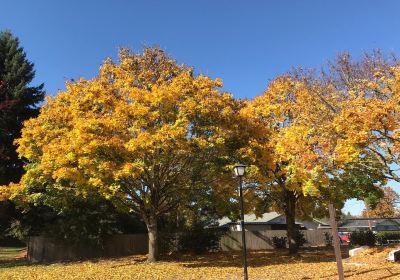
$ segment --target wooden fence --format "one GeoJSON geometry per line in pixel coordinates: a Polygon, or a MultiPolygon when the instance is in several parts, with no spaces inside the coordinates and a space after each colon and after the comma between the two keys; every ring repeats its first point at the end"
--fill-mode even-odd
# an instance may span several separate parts
{"type": "MultiPolygon", "coordinates": [[[[110,237],[105,240],[103,245],[103,249],[96,249],[92,247],[83,245],[75,246],[70,244],[53,238],[43,237],[30,237],[28,244],[28,251],[27,255],[29,260],[33,262],[47,262],[76,260],[100,257],[114,257],[138,254],[146,254],[148,250],[148,238],[147,234],[118,234],[110,237]]],[[[274,249],[272,239],[274,236],[281,237],[286,237],[286,231],[282,230],[267,230],[263,231],[246,231],[246,243],[248,250],[257,250],[274,249]]],[[[222,251],[241,250],[241,231],[231,231],[222,236],[220,243],[222,251]]],[[[325,246],[325,231],[331,235],[331,230],[304,230],[303,233],[308,242],[304,246],[325,246]]]]}
{"type": "MultiPolygon", "coordinates": [[[[248,250],[259,250],[274,249],[272,239],[274,236],[279,237],[286,237],[286,230],[265,230],[263,231],[246,231],[246,246],[248,250]]],[[[241,231],[231,231],[222,236],[220,241],[221,251],[241,250],[242,247],[241,244],[241,231]]],[[[331,230],[301,230],[308,242],[303,246],[308,247],[321,246],[325,246],[325,232],[328,232],[331,236],[331,230]]]]}
{"type": "Polygon", "coordinates": [[[30,237],[28,243],[28,251],[27,256],[29,261],[34,262],[47,262],[76,260],[100,257],[116,257],[137,254],[146,254],[148,250],[148,238],[147,234],[118,234],[110,237],[104,240],[103,249],[95,248],[82,244],[78,246],[52,238],[44,237],[30,237]]]}

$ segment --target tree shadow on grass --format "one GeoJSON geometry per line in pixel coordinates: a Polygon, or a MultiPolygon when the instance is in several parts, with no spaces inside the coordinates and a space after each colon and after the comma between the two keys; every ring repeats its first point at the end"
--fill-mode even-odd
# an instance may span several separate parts
{"type": "Polygon", "coordinates": [[[89,258],[82,259],[76,260],[61,260],[48,262],[44,261],[36,262],[31,262],[25,257],[27,256],[17,258],[13,258],[0,260],[0,269],[5,268],[11,268],[24,266],[28,267],[29,266],[44,266],[56,264],[61,265],[69,265],[78,264],[84,262],[89,262],[94,264],[98,263],[102,261],[109,261],[117,263],[111,267],[128,266],[134,264],[144,263],[147,261],[147,257],[144,255],[129,255],[131,256],[113,257],[89,258]]]}
{"type": "MultiPolygon", "coordinates": [[[[400,275],[400,272],[392,273],[389,269],[385,268],[376,268],[374,269],[370,269],[353,273],[351,272],[345,273],[345,278],[349,277],[365,275],[363,277],[367,277],[372,280],[374,279],[378,280],[383,279],[390,279],[393,277],[398,276],[400,275]],[[373,272],[381,271],[385,271],[386,269],[390,274],[391,275],[383,276],[379,276],[379,278],[369,278],[368,275],[366,275],[363,274],[367,274],[373,272]]],[[[397,277],[395,278],[392,279],[400,279],[397,277]]]]}
{"type": "Polygon", "coordinates": [[[32,263],[28,262],[26,258],[17,258],[15,259],[10,259],[0,260],[0,269],[5,268],[10,268],[22,266],[28,266],[37,265],[36,263],[32,263]]]}
{"type": "MultiPolygon", "coordinates": [[[[274,250],[256,251],[248,252],[248,265],[252,267],[257,267],[280,264],[303,263],[311,263],[330,262],[335,261],[335,257],[333,251],[328,249],[301,249],[298,255],[292,256],[288,255],[288,250],[274,250]]],[[[189,268],[208,267],[242,267],[242,255],[240,251],[236,251],[232,252],[228,252],[212,253],[198,256],[188,255],[174,255],[164,258],[163,261],[170,262],[181,262],[184,266],[189,268]]]]}

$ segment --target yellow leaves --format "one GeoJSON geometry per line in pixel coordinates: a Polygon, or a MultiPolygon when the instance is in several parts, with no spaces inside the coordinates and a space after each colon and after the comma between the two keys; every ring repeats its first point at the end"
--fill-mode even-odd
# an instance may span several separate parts
{"type": "MultiPolygon", "coordinates": [[[[285,188],[302,192],[306,195],[318,195],[318,189],[324,186],[321,181],[325,181],[325,175],[322,171],[322,166],[326,165],[325,151],[329,149],[329,145],[325,139],[326,135],[321,132],[327,132],[326,128],[331,129],[327,121],[326,106],[310,87],[285,75],[276,79],[270,84],[264,94],[247,103],[241,112],[242,116],[248,120],[249,125],[252,129],[249,136],[248,148],[242,150],[244,156],[258,166],[260,174],[265,177],[264,182],[284,181],[285,188]]],[[[282,191],[281,185],[277,191],[282,191]]]]}
{"type": "MultiPolygon", "coordinates": [[[[169,164],[172,158],[185,159],[190,158],[197,152],[204,150],[215,152],[224,149],[225,139],[231,135],[232,126],[235,122],[235,111],[238,104],[229,93],[220,93],[219,88],[223,85],[220,79],[213,80],[206,76],[195,76],[192,69],[178,65],[157,49],[146,49],[143,55],[133,54],[125,50],[120,53],[120,63],[114,63],[109,59],[102,65],[99,76],[89,80],[81,79],[77,82],[67,82],[66,91],[48,99],[37,118],[26,122],[21,139],[17,140],[19,154],[35,164],[28,167],[27,172],[22,179],[22,186],[27,189],[34,185],[66,189],[73,188],[86,194],[88,188],[97,189],[108,198],[116,197],[126,199],[126,194],[121,194],[123,183],[141,187],[141,177],[144,171],[154,171],[154,164],[160,165],[166,181],[168,176],[178,178],[170,172],[169,164]]],[[[177,161],[176,165],[185,164],[177,161]]],[[[183,172],[183,176],[189,176],[183,172]]]]}
{"type": "Polygon", "coordinates": [[[311,179],[307,179],[309,180],[305,180],[302,185],[302,191],[305,196],[309,195],[312,196],[317,196],[319,193],[317,186],[315,186],[313,180],[311,179]]]}
{"type": "Polygon", "coordinates": [[[356,158],[360,153],[360,151],[356,149],[355,145],[348,144],[344,141],[340,139],[339,139],[335,148],[334,155],[334,159],[337,163],[341,164],[345,163],[350,162],[356,158]]]}
{"type": "Polygon", "coordinates": [[[89,178],[88,180],[88,184],[95,187],[99,187],[98,188],[103,186],[104,184],[100,178],[89,178]]]}
{"type": "MultiPolygon", "coordinates": [[[[178,258],[174,255],[168,257],[161,262],[153,264],[145,262],[146,258],[144,255],[110,259],[101,259],[94,261],[84,261],[64,263],[30,265],[23,263],[17,254],[10,260],[10,254],[3,254],[0,250],[0,260],[8,265],[0,270],[0,278],[13,280],[26,279],[27,274],[31,279],[51,280],[91,279],[95,280],[110,279],[108,280],[130,279],[135,280],[150,279],[204,280],[209,279],[222,280],[243,278],[243,270],[241,264],[241,252],[237,251],[215,253],[198,256],[185,255],[178,258]],[[17,265],[12,265],[14,261],[17,265]]],[[[257,251],[248,252],[249,279],[270,280],[292,279],[296,280],[305,279],[337,279],[337,269],[332,248],[327,249],[309,250],[305,249],[300,251],[301,257],[289,257],[285,250],[257,251]]],[[[386,249],[376,248],[367,250],[365,254],[360,254],[348,261],[344,261],[344,268],[346,279],[359,279],[361,275],[367,279],[394,279],[400,271],[398,264],[388,263],[385,259],[391,250],[396,248],[392,246],[386,249]],[[353,265],[356,263],[365,263],[365,265],[353,265]]]]}
{"type": "Polygon", "coordinates": [[[80,178],[80,173],[78,169],[76,168],[62,167],[53,171],[52,176],[53,179],[57,182],[59,182],[63,180],[72,181],[78,181],[80,178]]]}
{"type": "Polygon", "coordinates": [[[276,152],[288,159],[291,158],[305,156],[310,160],[313,158],[312,154],[312,150],[308,146],[311,144],[309,136],[312,134],[313,130],[312,128],[304,126],[293,124],[293,126],[287,127],[282,128],[279,135],[277,135],[276,152]]]}
{"type": "Polygon", "coordinates": [[[13,198],[14,195],[20,191],[21,187],[19,184],[12,183],[7,186],[0,186],[0,201],[5,201],[13,198]]]}
{"type": "Polygon", "coordinates": [[[143,168],[142,164],[138,163],[126,163],[119,169],[121,170],[116,171],[114,175],[115,180],[119,180],[123,178],[132,177],[137,177],[143,172],[143,168]]]}
{"type": "Polygon", "coordinates": [[[70,151],[72,152],[69,152],[65,155],[66,159],[70,162],[74,162],[76,160],[76,156],[74,152],[70,151]]]}

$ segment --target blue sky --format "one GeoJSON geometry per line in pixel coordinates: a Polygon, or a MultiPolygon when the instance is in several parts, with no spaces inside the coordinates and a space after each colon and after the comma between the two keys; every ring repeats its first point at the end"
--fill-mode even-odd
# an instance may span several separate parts
{"type": "MultiPolygon", "coordinates": [[[[221,77],[224,82],[224,88],[240,98],[253,97],[261,93],[271,79],[295,66],[308,67],[319,67],[342,51],[348,51],[356,56],[374,48],[379,48],[386,52],[400,53],[399,19],[400,1],[343,0],[327,1],[310,0],[242,1],[228,0],[176,1],[80,0],[57,1],[47,0],[1,0],[0,30],[9,29],[18,36],[29,57],[36,65],[36,82],[44,82],[48,95],[63,89],[66,79],[95,76],[102,61],[109,56],[115,57],[119,47],[128,47],[139,52],[144,45],[157,45],[165,49],[180,62],[195,67],[197,71],[213,77],[221,77]]],[[[363,205],[352,200],[345,209],[358,214],[363,205]]]]}

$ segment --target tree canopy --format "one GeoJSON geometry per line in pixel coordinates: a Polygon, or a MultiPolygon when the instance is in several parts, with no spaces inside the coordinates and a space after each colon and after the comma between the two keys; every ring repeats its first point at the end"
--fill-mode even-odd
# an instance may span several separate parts
{"type": "MultiPolygon", "coordinates": [[[[270,82],[263,94],[251,100],[239,100],[221,90],[222,80],[194,74],[194,69],[178,63],[159,48],[145,48],[143,53],[134,53],[126,49],[120,50],[118,62],[108,59],[103,63],[97,76],[91,79],[67,82],[65,90],[47,99],[38,117],[25,121],[22,137],[17,140],[19,156],[27,160],[26,171],[19,183],[14,183],[0,192],[5,197],[24,205],[37,205],[49,207],[59,213],[65,213],[76,205],[107,200],[122,212],[138,214],[146,224],[149,235],[149,260],[157,260],[158,221],[166,213],[182,214],[201,224],[196,215],[209,211],[213,217],[224,214],[234,216],[237,197],[230,167],[237,161],[242,160],[249,165],[245,186],[246,210],[258,213],[272,208],[286,215],[290,252],[295,252],[297,248],[294,240],[295,216],[308,217],[326,215],[328,203],[334,203],[339,210],[348,198],[377,201],[383,197],[382,187],[389,180],[399,180],[393,166],[398,165],[399,144],[399,68],[396,63],[386,60],[379,54],[368,55],[360,62],[352,62],[347,54],[342,55],[326,69],[319,73],[299,69],[278,77],[270,82]]],[[[5,98],[0,108],[15,108],[5,98]]]]}
{"type": "Polygon", "coordinates": [[[122,210],[140,214],[147,226],[149,233],[149,260],[157,260],[157,221],[160,216],[174,209],[187,192],[197,187],[198,182],[211,182],[218,172],[223,173],[225,165],[232,164],[229,157],[229,143],[236,135],[234,128],[235,111],[239,105],[230,94],[220,92],[221,82],[202,75],[195,76],[191,68],[179,65],[158,48],[146,48],[142,54],[136,54],[124,49],[119,53],[119,61],[115,63],[109,59],[101,66],[99,75],[91,80],[82,79],[77,82],[68,82],[66,90],[53,97],[49,97],[38,117],[27,121],[21,137],[17,142],[19,155],[30,161],[20,183],[13,186],[14,192],[24,201],[43,203],[59,209],[67,206],[74,197],[88,197],[93,192],[99,192],[122,210]]]}

